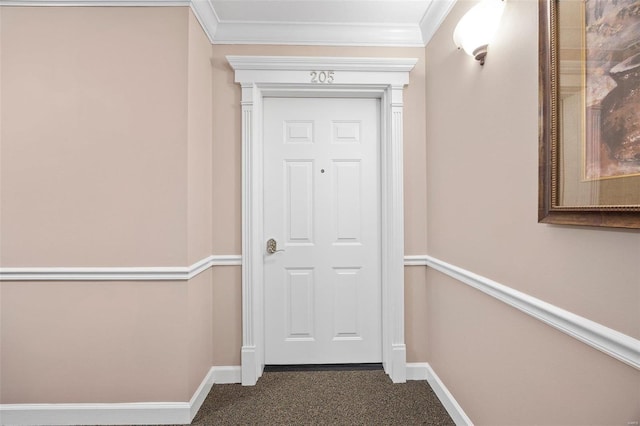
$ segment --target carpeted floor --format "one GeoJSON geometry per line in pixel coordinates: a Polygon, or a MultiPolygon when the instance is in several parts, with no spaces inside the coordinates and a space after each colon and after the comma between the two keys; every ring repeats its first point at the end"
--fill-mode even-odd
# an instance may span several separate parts
{"type": "Polygon", "coordinates": [[[240,385],[214,385],[194,420],[192,425],[419,425],[450,425],[454,424],[426,381],[410,381],[404,384],[393,384],[387,375],[381,370],[368,371],[319,371],[265,372],[255,387],[244,387],[240,385]]]}

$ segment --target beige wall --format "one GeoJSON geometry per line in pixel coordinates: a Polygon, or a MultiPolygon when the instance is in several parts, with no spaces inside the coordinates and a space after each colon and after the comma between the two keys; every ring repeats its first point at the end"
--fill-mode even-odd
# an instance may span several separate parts
{"type": "Polygon", "coordinates": [[[212,254],[212,141],[212,83],[211,44],[193,13],[189,13],[188,46],[188,143],[187,147],[188,167],[187,175],[188,183],[188,264],[192,264],[212,254]]]}
{"type": "MultiPolygon", "coordinates": [[[[424,254],[426,250],[426,195],[425,94],[425,71],[424,48],[364,48],[304,46],[245,46],[213,45],[214,82],[213,86],[214,98],[213,113],[214,129],[213,133],[214,155],[214,210],[213,249],[215,254],[239,254],[241,250],[241,99],[240,86],[234,82],[234,74],[226,59],[226,55],[341,56],[380,57],[415,57],[419,61],[410,75],[410,82],[404,92],[404,132],[405,224],[405,254],[424,254]]],[[[239,365],[240,359],[241,323],[235,324],[230,328],[228,322],[217,322],[215,334],[218,345],[215,351],[214,365],[239,365]]],[[[425,309],[425,300],[418,298],[407,299],[406,329],[411,330],[407,338],[408,361],[426,361],[426,352],[423,337],[415,331],[419,328],[409,313],[422,313],[425,309]]],[[[214,303],[224,306],[232,318],[241,319],[240,278],[239,266],[234,279],[230,272],[224,272],[225,284],[216,284],[218,297],[214,303]]],[[[407,272],[407,292],[420,291],[417,287],[424,284],[424,274],[407,272]]]]}
{"type": "MultiPolygon", "coordinates": [[[[212,251],[212,85],[211,43],[193,14],[190,10],[188,14],[187,76],[188,100],[186,107],[188,119],[187,148],[188,167],[187,180],[188,201],[187,206],[187,225],[188,239],[187,254],[188,264],[192,264],[211,255],[212,251]]],[[[213,348],[213,306],[212,291],[213,275],[210,269],[198,275],[187,283],[187,303],[188,329],[189,337],[188,348],[189,364],[188,399],[192,396],[212,366],[213,348]]]]}
{"type": "Polygon", "coordinates": [[[190,399],[209,371],[212,366],[214,342],[213,337],[213,290],[212,285],[213,279],[212,270],[208,269],[189,281],[187,287],[187,302],[185,307],[188,320],[187,328],[188,336],[188,379],[186,400],[190,399]]]}
{"type": "MultiPolygon", "coordinates": [[[[637,338],[640,334],[640,232],[537,224],[538,96],[537,2],[533,0],[508,0],[496,41],[491,45],[484,68],[453,46],[452,31],[459,19],[475,2],[459,1],[427,47],[427,134],[428,246],[429,254],[637,338]]],[[[623,424],[640,418],[640,372],[617,361],[525,315],[431,269],[427,275],[427,331],[430,363],[474,422],[478,424],[623,424]]]]}
{"type": "Polygon", "coordinates": [[[0,174],[2,201],[0,208],[0,262],[5,266],[177,266],[186,265],[187,225],[187,194],[186,189],[187,151],[187,8],[65,8],[3,7],[0,19],[2,60],[2,114],[0,174]]]}
{"type": "Polygon", "coordinates": [[[423,362],[427,361],[428,351],[428,345],[426,329],[428,318],[427,314],[426,273],[426,269],[422,266],[407,266],[404,273],[405,281],[405,293],[404,297],[405,309],[405,338],[407,353],[407,362],[423,362]]]}
{"type": "Polygon", "coordinates": [[[241,284],[241,268],[234,266],[213,267],[213,341],[215,342],[213,350],[213,366],[239,366],[242,343],[242,312],[241,305],[242,301],[241,284]]]}
{"type": "Polygon", "coordinates": [[[75,282],[71,283],[33,282],[2,282],[1,329],[2,350],[0,364],[2,379],[0,386],[0,403],[48,403],[188,401],[191,396],[187,388],[187,338],[186,284],[181,282],[75,282]]]}
{"type": "MultiPolygon", "coordinates": [[[[0,264],[4,267],[33,266],[183,266],[211,255],[212,165],[211,136],[211,45],[188,7],[2,8],[0,18],[1,88],[0,173],[0,264]]],[[[0,403],[46,403],[188,401],[211,367],[213,350],[212,271],[205,271],[190,281],[162,282],[0,282],[0,403]]]]}

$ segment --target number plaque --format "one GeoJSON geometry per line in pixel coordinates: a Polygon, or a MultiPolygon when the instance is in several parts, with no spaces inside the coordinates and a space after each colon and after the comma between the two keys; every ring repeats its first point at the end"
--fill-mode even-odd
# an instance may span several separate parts
{"type": "Polygon", "coordinates": [[[330,84],[334,82],[334,71],[311,71],[310,73],[311,79],[311,83],[320,84],[330,84]]]}

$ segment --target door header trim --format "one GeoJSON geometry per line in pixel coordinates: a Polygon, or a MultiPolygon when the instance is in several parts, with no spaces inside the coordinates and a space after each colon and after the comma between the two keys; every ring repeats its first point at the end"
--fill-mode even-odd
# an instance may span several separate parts
{"type": "Polygon", "coordinates": [[[409,73],[418,61],[414,58],[358,58],[336,57],[297,57],[275,56],[226,56],[227,60],[235,72],[235,82],[244,85],[279,84],[287,85],[300,84],[311,90],[320,91],[340,85],[350,84],[358,86],[377,85],[403,87],[409,83],[409,73]],[[311,73],[316,73],[315,78],[311,73]]]}
{"type": "Polygon", "coordinates": [[[245,56],[229,55],[226,58],[234,70],[283,70],[287,71],[298,70],[304,71],[318,69],[329,69],[334,71],[381,72],[396,72],[407,73],[411,71],[417,62],[417,58],[379,58],[357,57],[318,57],[264,56],[245,56]]]}

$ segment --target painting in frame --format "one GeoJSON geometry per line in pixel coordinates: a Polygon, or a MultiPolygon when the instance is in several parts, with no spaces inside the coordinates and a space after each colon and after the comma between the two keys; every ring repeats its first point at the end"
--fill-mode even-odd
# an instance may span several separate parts
{"type": "Polygon", "coordinates": [[[640,0],[540,0],[539,64],[540,98],[540,140],[539,159],[540,163],[539,220],[546,223],[633,228],[640,228],[640,0]]]}

